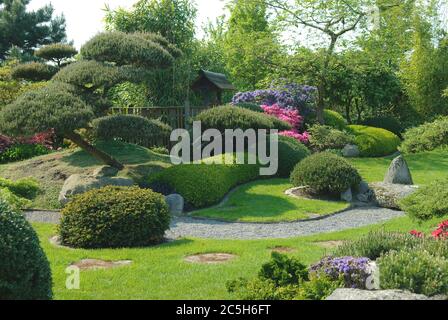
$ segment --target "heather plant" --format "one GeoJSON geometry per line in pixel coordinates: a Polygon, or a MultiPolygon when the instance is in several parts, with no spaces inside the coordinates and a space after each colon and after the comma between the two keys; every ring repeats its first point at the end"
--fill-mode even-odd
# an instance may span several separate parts
{"type": "Polygon", "coordinates": [[[349,256],[350,257],[326,257],[316,264],[310,267],[310,273],[322,274],[334,281],[342,281],[347,288],[353,288],[364,289],[366,288],[367,280],[371,273],[369,269],[370,259],[366,258],[357,258],[349,256]]]}
{"type": "Polygon", "coordinates": [[[276,286],[280,286],[297,285],[302,281],[306,281],[309,279],[308,274],[308,268],[298,260],[294,258],[289,258],[288,256],[273,252],[271,257],[271,261],[263,265],[259,274],[259,279],[269,280],[274,282],[276,286]]]}

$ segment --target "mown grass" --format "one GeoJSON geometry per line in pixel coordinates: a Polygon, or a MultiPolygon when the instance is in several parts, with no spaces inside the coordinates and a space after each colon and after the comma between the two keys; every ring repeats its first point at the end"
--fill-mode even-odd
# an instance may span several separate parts
{"type": "Polygon", "coordinates": [[[287,179],[275,179],[271,180],[263,180],[250,183],[239,188],[229,196],[229,199],[223,204],[216,207],[194,212],[192,216],[210,218],[228,221],[249,222],[284,222],[301,220],[331,214],[348,208],[349,204],[344,202],[315,200],[300,198],[295,198],[285,195],[285,191],[292,187],[287,179]]]}
{"type": "Polygon", "coordinates": [[[383,228],[387,230],[407,232],[412,229],[427,231],[433,230],[441,219],[432,220],[419,225],[404,216],[384,224],[328,234],[280,240],[255,240],[251,241],[219,240],[184,239],[148,248],[104,250],[74,250],[55,247],[47,240],[56,233],[54,225],[36,224],[34,226],[38,233],[43,247],[50,261],[53,274],[55,299],[202,299],[233,299],[226,291],[226,281],[242,277],[255,277],[261,265],[269,260],[272,249],[276,247],[290,247],[297,251],[288,255],[297,257],[303,262],[309,264],[316,262],[324,255],[331,253],[330,249],[325,249],[319,242],[355,239],[372,230],[383,228]],[[81,271],[80,290],[66,290],[67,275],[65,272],[67,267],[74,262],[88,258],[114,261],[119,260],[133,260],[132,265],[115,269],[91,271],[81,271]],[[235,254],[239,257],[233,261],[220,265],[201,265],[184,262],[184,257],[192,254],[218,252],[235,254]]]}

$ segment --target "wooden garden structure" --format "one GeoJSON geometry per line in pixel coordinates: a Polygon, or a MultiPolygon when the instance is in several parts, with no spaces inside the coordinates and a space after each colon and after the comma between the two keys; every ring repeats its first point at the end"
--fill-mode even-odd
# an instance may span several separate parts
{"type": "Polygon", "coordinates": [[[209,107],[213,106],[222,105],[222,95],[224,91],[232,91],[236,89],[229,81],[224,74],[216,73],[204,70],[200,70],[198,78],[194,82],[191,87],[193,91],[198,93],[202,97],[204,106],[209,107]]]}

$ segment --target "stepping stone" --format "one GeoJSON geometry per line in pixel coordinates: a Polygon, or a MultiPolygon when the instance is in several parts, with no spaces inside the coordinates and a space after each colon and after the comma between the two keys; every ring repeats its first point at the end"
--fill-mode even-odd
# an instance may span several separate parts
{"type": "Polygon", "coordinates": [[[290,247],[284,247],[280,246],[278,247],[272,248],[271,251],[274,252],[282,254],[292,253],[296,253],[297,251],[298,250],[290,247]]]}
{"type": "Polygon", "coordinates": [[[185,261],[189,263],[202,264],[220,264],[228,262],[235,259],[237,256],[232,254],[222,253],[211,253],[207,254],[200,254],[188,256],[184,258],[184,262],[185,261]]]}
{"type": "Polygon", "coordinates": [[[73,266],[77,267],[81,270],[89,270],[108,269],[126,266],[131,264],[133,262],[129,260],[115,261],[108,261],[93,259],[84,259],[80,261],[72,264],[71,266],[73,266]]]}
{"type": "Polygon", "coordinates": [[[316,242],[314,243],[324,248],[328,249],[332,249],[337,248],[344,244],[344,241],[327,241],[323,242],[316,242]]]}

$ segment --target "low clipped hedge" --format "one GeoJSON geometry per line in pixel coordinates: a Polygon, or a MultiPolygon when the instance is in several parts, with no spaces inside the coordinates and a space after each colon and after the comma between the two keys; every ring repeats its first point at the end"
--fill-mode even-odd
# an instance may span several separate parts
{"type": "Polygon", "coordinates": [[[169,229],[170,217],[167,205],[163,196],[150,190],[133,187],[114,187],[110,186],[97,190],[92,190],[73,198],[62,211],[62,219],[58,230],[63,244],[75,248],[104,248],[137,247],[158,244],[163,240],[165,231],[169,229]]]}
{"type": "Polygon", "coordinates": [[[305,159],[297,165],[291,175],[291,182],[295,187],[306,186],[313,192],[319,194],[326,194],[337,195],[347,190],[348,188],[358,186],[362,179],[357,170],[345,159],[332,153],[326,152],[315,154],[305,159]]]}
{"type": "Polygon", "coordinates": [[[200,113],[195,119],[195,121],[201,121],[203,130],[212,129],[216,129],[223,133],[224,133],[226,129],[240,129],[244,130],[253,129],[255,130],[264,129],[268,130],[273,129],[277,129],[280,131],[291,130],[291,125],[272,116],[242,108],[233,106],[220,106],[222,107],[213,108],[200,113]]]}
{"type": "Polygon", "coordinates": [[[368,118],[361,122],[361,125],[385,129],[395,134],[400,138],[403,131],[403,128],[401,124],[396,118],[388,116],[381,116],[379,117],[372,117],[368,118]]]}
{"type": "Polygon", "coordinates": [[[307,147],[293,138],[279,135],[278,151],[279,161],[279,166],[277,176],[284,178],[289,178],[291,173],[296,165],[311,154],[307,147]]]}
{"type": "Polygon", "coordinates": [[[237,186],[257,179],[259,175],[259,165],[232,165],[210,164],[200,163],[202,164],[184,164],[171,167],[152,177],[149,185],[155,185],[159,188],[163,186],[168,190],[178,193],[184,197],[187,203],[196,208],[204,208],[215,204],[222,200],[231,189],[237,186]]]}
{"type": "Polygon", "coordinates": [[[38,237],[34,230],[21,213],[14,212],[4,201],[0,200],[0,300],[48,300],[52,299],[52,277],[49,263],[40,245],[38,237]]]}
{"type": "Polygon", "coordinates": [[[404,141],[401,146],[400,150],[405,153],[416,153],[435,150],[440,147],[448,146],[448,117],[442,117],[431,123],[427,123],[418,127],[407,130],[404,135],[404,141]]]}
{"type": "Polygon", "coordinates": [[[429,220],[438,217],[442,217],[448,214],[448,179],[444,180],[436,181],[426,186],[421,187],[413,194],[399,202],[400,208],[407,213],[407,215],[416,220],[429,220]]]}
{"type": "Polygon", "coordinates": [[[172,129],[170,126],[165,124],[158,120],[152,120],[136,115],[113,115],[95,119],[92,123],[93,130],[92,131],[94,137],[99,140],[116,140],[139,145],[146,147],[152,147],[157,145],[159,138],[169,137],[172,129]]]}
{"type": "Polygon", "coordinates": [[[355,143],[359,148],[362,157],[380,157],[390,155],[396,152],[401,143],[401,141],[399,137],[393,133],[384,129],[372,127],[357,125],[351,125],[347,127],[349,132],[355,136],[355,143]]]}

